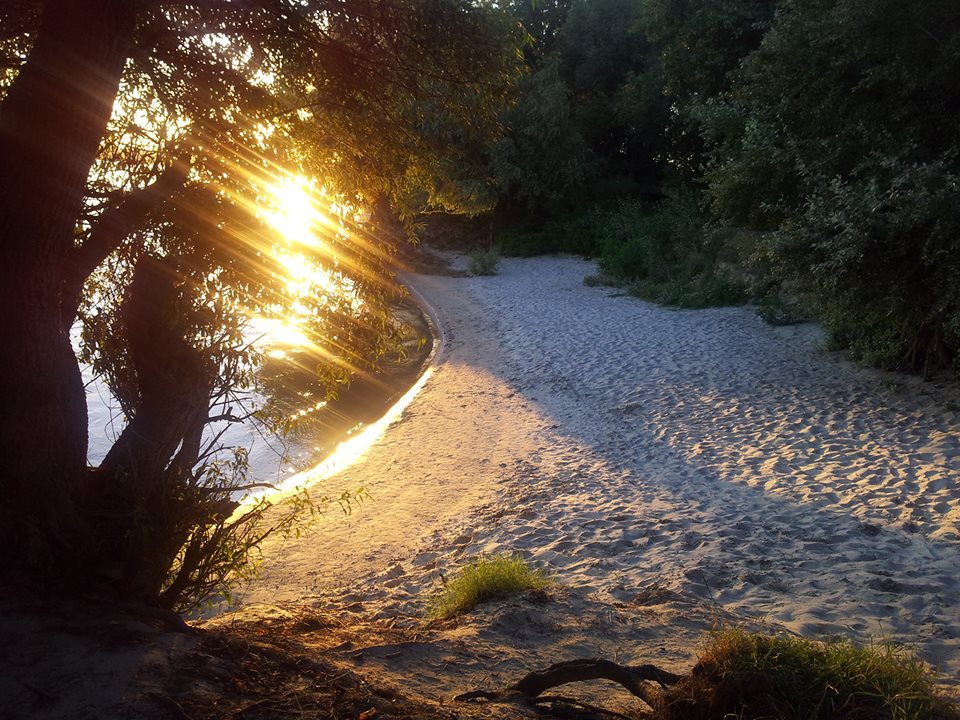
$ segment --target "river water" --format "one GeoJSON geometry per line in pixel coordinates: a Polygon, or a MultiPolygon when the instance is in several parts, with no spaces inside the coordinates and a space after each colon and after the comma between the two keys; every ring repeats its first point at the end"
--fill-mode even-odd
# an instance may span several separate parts
{"type": "MultiPolygon", "coordinates": [[[[282,486],[297,474],[317,466],[334,452],[341,443],[355,436],[385,415],[393,404],[414,384],[433,345],[427,323],[420,309],[410,301],[395,307],[395,313],[407,329],[407,356],[401,361],[387,364],[376,378],[355,381],[348,387],[340,390],[337,398],[318,410],[316,402],[305,400],[302,408],[291,408],[291,412],[309,413],[310,418],[297,433],[281,437],[270,433],[252,421],[230,424],[218,443],[227,450],[236,447],[244,448],[248,455],[248,482],[282,486]]],[[[106,386],[86,365],[82,370],[87,395],[89,441],[88,446],[88,463],[95,466],[102,460],[124,427],[123,413],[106,386]]],[[[223,426],[207,427],[205,445],[223,426]]],[[[266,398],[252,397],[251,404],[261,404],[266,398]]],[[[228,450],[222,457],[231,457],[228,450]]],[[[235,414],[243,414],[234,407],[235,414]]]]}

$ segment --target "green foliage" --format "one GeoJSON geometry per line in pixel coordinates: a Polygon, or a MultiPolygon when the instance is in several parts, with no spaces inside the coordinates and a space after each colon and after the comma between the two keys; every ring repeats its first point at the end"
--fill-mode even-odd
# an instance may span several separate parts
{"type": "Polygon", "coordinates": [[[587,149],[574,122],[569,90],[559,74],[559,64],[555,58],[548,59],[542,68],[520,81],[518,101],[505,113],[504,120],[509,132],[490,148],[490,168],[502,193],[512,202],[534,210],[543,208],[564,198],[584,181],[587,169],[587,149]]]}
{"type": "Polygon", "coordinates": [[[607,204],[601,185],[614,176],[650,187],[661,176],[666,158],[663,130],[669,122],[671,110],[656,73],[654,51],[641,29],[641,7],[635,0],[559,0],[547,3],[513,2],[514,11],[531,33],[532,44],[525,49],[531,74],[521,83],[515,105],[502,119],[508,130],[506,137],[491,148],[490,170],[501,188],[500,207],[515,211],[520,207],[553,217],[596,204],[607,204]]]}
{"type": "Polygon", "coordinates": [[[532,257],[545,254],[566,253],[592,257],[599,252],[603,214],[600,210],[582,210],[553,216],[544,222],[534,225],[525,225],[519,224],[509,225],[497,231],[496,240],[502,255],[520,257],[532,257]]]}
{"type": "Polygon", "coordinates": [[[564,24],[571,4],[571,0],[510,0],[508,7],[511,13],[522,25],[528,36],[523,48],[524,55],[531,69],[539,69],[555,52],[559,33],[564,24]]]}
{"type": "Polygon", "coordinates": [[[500,258],[496,251],[490,250],[477,249],[471,253],[468,269],[471,274],[475,276],[491,276],[496,275],[498,265],[500,258]]]}
{"type": "Polygon", "coordinates": [[[757,314],[766,322],[771,325],[778,326],[795,325],[813,320],[814,316],[810,308],[803,303],[795,300],[787,299],[778,294],[773,294],[762,299],[757,308],[757,314]]]}
{"type": "Polygon", "coordinates": [[[694,0],[642,0],[642,26],[647,38],[657,49],[663,90],[668,96],[684,100],[696,100],[714,96],[729,88],[729,73],[737,68],[741,60],[759,45],[774,16],[775,0],[727,0],[721,3],[705,3],[694,0]]]}
{"type": "Polygon", "coordinates": [[[573,94],[577,126],[598,164],[600,174],[625,173],[639,179],[654,179],[660,175],[663,145],[662,130],[668,122],[669,106],[652,71],[654,64],[653,49],[642,31],[640,3],[635,0],[582,0],[572,3],[560,34],[559,52],[563,76],[573,94]]]}
{"type": "Polygon", "coordinates": [[[863,648],[845,640],[824,643],[793,637],[774,637],[737,630],[725,630],[715,633],[689,680],[667,693],[665,717],[677,719],[735,717],[747,720],[850,720],[857,718],[876,720],[954,720],[960,716],[960,709],[954,699],[946,696],[937,688],[936,679],[924,664],[908,652],[886,645],[863,648]]]}
{"type": "Polygon", "coordinates": [[[715,142],[714,163],[708,174],[714,207],[723,221],[769,232],[761,249],[775,277],[791,281],[812,295],[835,341],[851,346],[854,355],[874,365],[927,372],[950,364],[960,348],[960,117],[956,111],[960,101],[960,17],[953,2],[937,0],[913,3],[815,0],[783,3],[776,20],[759,49],[746,59],[730,92],[704,108],[704,120],[715,142]]]}
{"type": "Polygon", "coordinates": [[[521,556],[500,555],[491,557],[481,557],[464,566],[453,579],[445,583],[442,589],[431,599],[427,615],[429,619],[445,619],[468,612],[479,604],[492,599],[528,590],[548,588],[554,581],[542,570],[532,570],[521,556]]]}
{"type": "Polygon", "coordinates": [[[730,74],[739,67],[741,60],[758,46],[772,20],[776,4],[775,0],[727,0],[721,3],[705,3],[692,0],[642,0],[642,28],[648,40],[654,45],[656,60],[650,74],[656,77],[657,86],[672,105],[664,140],[672,166],[689,177],[698,177],[703,173],[704,153],[700,112],[704,103],[730,88],[730,74]]]}
{"type": "Polygon", "coordinates": [[[698,194],[692,188],[681,188],[652,209],[636,201],[623,203],[618,210],[608,213],[604,219],[599,265],[602,272],[626,286],[630,294],[662,304],[684,307],[699,307],[743,303],[747,298],[747,291],[734,258],[727,257],[720,233],[707,230],[698,194]]]}

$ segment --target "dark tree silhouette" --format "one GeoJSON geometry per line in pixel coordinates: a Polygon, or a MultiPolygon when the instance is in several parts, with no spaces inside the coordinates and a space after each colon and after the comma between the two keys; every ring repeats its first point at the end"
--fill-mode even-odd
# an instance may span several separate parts
{"type": "MultiPolygon", "coordinates": [[[[31,583],[64,580],[132,599],[178,604],[191,586],[211,590],[211,557],[232,558],[235,545],[254,542],[262,535],[234,527],[241,540],[228,540],[229,488],[207,484],[197,467],[211,400],[235,375],[237,359],[216,329],[235,318],[209,307],[239,288],[255,303],[275,301],[277,269],[265,255],[262,223],[249,206],[269,180],[291,167],[337,181],[356,201],[408,207],[419,201],[455,205],[476,188],[459,196],[449,175],[460,139],[493,133],[496,106],[513,73],[508,28],[500,15],[462,0],[35,0],[20,0],[0,9],[0,84],[6,92],[0,105],[0,301],[7,312],[0,324],[0,427],[5,465],[1,478],[0,531],[14,575],[31,583]],[[89,330],[101,370],[106,367],[129,422],[99,468],[87,468],[87,416],[83,383],[70,338],[87,282],[99,272],[95,292],[114,303],[113,319],[89,330]],[[120,257],[115,275],[103,272],[104,263],[120,257]],[[150,116],[149,133],[130,118],[150,116]]],[[[351,369],[378,352],[386,323],[363,323],[341,314],[338,349],[351,369]]],[[[337,250],[342,271],[365,263],[383,271],[383,253],[369,241],[337,250]]],[[[375,308],[389,290],[382,272],[358,273],[355,283],[375,308]]]]}

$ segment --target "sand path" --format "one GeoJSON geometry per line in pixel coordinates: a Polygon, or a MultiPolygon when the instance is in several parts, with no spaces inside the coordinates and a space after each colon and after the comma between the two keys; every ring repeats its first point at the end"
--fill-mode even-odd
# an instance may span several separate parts
{"type": "Polygon", "coordinates": [[[482,552],[518,551],[550,567],[560,581],[604,602],[621,603],[672,593],[811,635],[884,636],[912,645],[950,677],[960,677],[960,416],[953,391],[859,368],[818,348],[813,327],[771,329],[746,309],[672,311],[581,284],[593,265],[570,257],[504,261],[496,278],[416,277],[416,287],[434,309],[445,336],[430,377],[403,415],[360,461],[324,483],[328,493],[364,486],[375,499],[346,520],[331,513],[312,535],[265,546],[262,578],[242,592],[240,602],[353,603],[376,615],[415,614],[423,609],[425,591],[466,558],[482,552]]]}

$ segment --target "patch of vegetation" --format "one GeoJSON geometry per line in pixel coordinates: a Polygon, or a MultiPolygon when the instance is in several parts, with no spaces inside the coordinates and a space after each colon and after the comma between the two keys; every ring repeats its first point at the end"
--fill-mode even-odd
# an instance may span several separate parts
{"type": "Polygon", "coordinates": [[[500,258],[497,252],[490,250],[476,249],[471,254],[468,269],[470,273],[475,276],[494,276],[497,272],[497,268],[500,258]]]}
{"type": "Polygon", "coordinates": [[[761,299],[757,309],[757,315],[770,325],[779,326],[793,325],[812,321],[815,316],[808,304],[800,300],[785,297],[779,293],[769,293],[761,299]]]}
{"type": "Polygon", "coordinates": [[[559,215],[540,223],[508,225],[498,231],[496,239],[501,253],[506,256],[523,257],[531,257],[548,254],[565,253],[593,257],[598,254],[602,235],[602,226],[604,213],[598,210],[580,210],[575,212],[559,215]]]}
{"type": "Polygon", "coordinates": [[[463,567],[453,579],[445,583],[441,591],[432,598],[427,614],[429,620],[450,618],[470,611],[479,604],[492,599],[529,590],[545,589],[553,584],[552,578],[542,569],[533,570],[521,556],[500,555],[491,557],[480,557],[463,567]]]}
{"type": "Polygon", "coordinates": [[[623,284],[631,295],[661,304],[691,308],[741,304],[749,298],[748,288],[737,258],[729,252],[719,233],[707,229],[699,194],[689,188],[679,188],[651,210],[649,205],[634,201],[622,203],[618,209],[606,214],[602,226],[602,241],[599,260],[600,271],[623,284]]]}
{"type": "Polygon", "coordinates": [[[658,717],[683,720],[735,717],[744,720],[857,720],[863,718],[874,720],[956,720],[960,715],[957,702],[938,689],[933,674],[918,658],[891,645],[860,647],[847,640],[825,643],[791,637],[775,637],[738,630],[724,630],[716,633],[690,676],[666,692],[662,712],[658,717]]]}
{"type": "Polygon", "coordinates": [[[658,282],[648,280],[638,281],[627,286],[627,290],[630,295],[662,305],[681,308],[700,308],[739,305],[748,301],[749,297],[743,284],[734,282],[718,281],[713,278],[696,277],[689,280],[671,280],[658,282]]]}
{"type": "Polygon", "coordinates": [[[591,274],[584,277],[583,282],[584,286],[589,287],[609,287],[616,286],[616,282],[610,277],[600,274],[591,274]]]}

